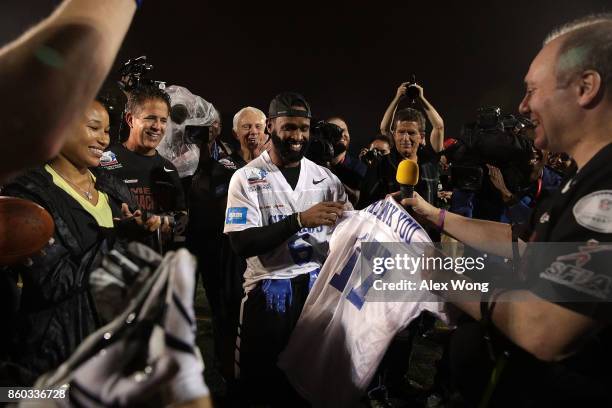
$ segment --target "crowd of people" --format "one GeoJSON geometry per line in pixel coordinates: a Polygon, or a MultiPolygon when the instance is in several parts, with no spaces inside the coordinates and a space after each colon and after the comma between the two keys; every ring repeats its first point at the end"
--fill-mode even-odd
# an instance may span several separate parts
{"type": "MultiPolygon", "coordinates": [[[[73,404],[90,397],[96,385],[83,386],[88,377],[121,376],[129,379],[124,398],[117,387],[99,405],[128,405],[151,396],[140,385],[156,361],[166,363],[147,390],[170,383],[174,403],[207,407],[217,396],[210,398],[196,354],[192,280],[196,275],[203,286],[212,314],[215,365],[227,384],[227,396],[216,404],[230,406],[293,406],[326,405],[324,397],[315,399],[277,364],[297,328],[305,330],[303,310],[316,320],[311,293],[322,294],[320,275],[336,266],[328,285],[344,289],[357,261],[337,243],[359,234],[335,231],[347,218],[363,229],[366,221],[377,226],[388,239],[405,239],[390,229],[392,213],[404,212],[413,236],[423,241],[461,243],[497,258],[521,279],[521,288],[498,287],[471,301],[446,298],[453,320],[426,313],[386,326],[388,340],[369,371],[359,404],[391,404],[394,398],[416,406],[431,406],[433,394],[439,406],[609,406],[610,318],[607,313],[612,287],[607,265],[612,228],[609,154],[612,148],[612,15],[589,16],[558,28],[547,38],[525,77],[526,93],[516,116],[506,117],[497,109],[485,110],[455,138],[446,137],[444,120],[418,83],[401,83],[380,121],[380,133],[355,149],[349,119],[340,112],[325,112],[324,125],[314,123],[311,105],[300,92],[279,92],[266,111],[248,105],[234,114],[230,132],[223,133],[219,110],[211,106],[207,113],[182,114],[171,94],[155,84],[144,83],[126,91],[127,101],[122,119],[129,134],[123,139],[110,135],[109,100],[96,95],[111,66],[139,2],[121,1],[66,0],[49,18],[0,51],[0,91],[8,93],[19,89],[34,101],[32,112],[3,109],[0,136],[6,158],[0,167],[1,194],[29,199],[49,211],[56,229],[47,247],[16,264],[0,266],[3,328],[0,379],[2,386],[33,386],[42,375],[60,369],[100,328],[119,324],[99,312],[100,300],[90,284],[93,271],[106,268],[134,240],[162,255],[180,254],[167,285],[170,294],[165,304],[171,319],[164,321],[165,345],[161,356],[148,348],[145,365],[111,373],[92,357],[82,382],[72,381],[73,404]],[[417,358],[415,337],[438,331],[445,334],[436,343],[443,351],[430,387],[405,381],[417,358]],[[185,124],[186,116],[206,118],[205,126],[184,125],[177,143],[196,147],[198,161],[188,175],[176,157],[164,157],[160,145],[170,126],[185,124]],[[419,176],[412,197],[401,196],[397,172],[404,159],[417,163],[419,176]],[[41,47],[56,50],[65,60],[62,70],[34,56],[41,47]],[[314,139],[332,154],[323,162],[313,151],[314,139]],[[544,253],[529,243],[575,243],[550,247],[544,253]],[[197,261],[197,268],[190,265],[182,248],[187,248],[197,261]],[[336,261],[346,255],[348,263],[342,267],[336,261]],[[193,137],[201,127],[205,136],[193,137]]],[[[351,359],[367,361],[365,349],[347,347],[351,359]]],[[[109,343],[107,358],[121,359],[121,353],[109,343]]],[[[321,330],[321,344],[340,340],[325,338],[331,331],[321,330]]],[[[361,310],[364,299],[346,298],[361,310]]],[[[154,330],[142,339],[143,345],[156,336],[154,330]]],[[[380,320],[399,318],[393,313],[380,320]]],[[[442,302],[446,294],[434,292],[442,302]]]]}

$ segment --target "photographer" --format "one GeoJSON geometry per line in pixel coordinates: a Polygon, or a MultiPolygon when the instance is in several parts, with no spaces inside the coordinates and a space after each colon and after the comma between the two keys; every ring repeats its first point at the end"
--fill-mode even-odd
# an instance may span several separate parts
{"type": "Polygon", "coordinates": [[[453,188],[450,211],[467,217],[495,221],[508,221],[505,215],[506,203],[516,204],[516,197],[521,198],[532,183],[537,180],[541,167],[534,169],[537,164],[530,135],[533,125],[527,118],[508,114],[504,115],[498,106],[479,108],[477,112],[477,120],[463,126],[460,136],[445,144],[446,148],[443,152],[450,162],[450,181],[453,188]],[[499,177],[490,177],[498,175],[492,168],[498,168],[499,177]]]}
{"type": "Polygon", "coordinates": [[[390,154],[382,157],[378,162],[376,166],[368,168],[360,189],[360,198],[357,207],[361,209],[378,200],[383,199],[386,195],[399,190],[399,185],[396,181],[396,168],[404,158],[419,162],[421,176],[415,188],[423,197],[428,197],[428,201],[435,202],[437,195],[437,181],[435,176],[438,168],[436,163],[436,173],[432,174],[429,166],[422,166],[418,154],[419,148],[423,143],[425,124],[425,118],[421,112],[411,108],[406,108],[397,112],[395,116],[395,124],[393,133],[394,145],[390,154]]]}
{"type": "Polygon", "coordinates": [[[57,154],[70,130],[77,124],[95,95],[111,67],[117,52],[126,33],[136,9],[136,2],[128,0],[65,0],[52,15],[35,26],[16,40],[0,49],[0,92],[4,95],[18,95],[31,103],[4,103],[0,123],[0,134],[3,138],[2,149],[4,158],[0,163],[0,183],[18,171],[41,163],[57,154]],[[63,61],[60,69],[49,56],[63,61]]]}
{"type": "Polygon", "coordinates": [[[154,86],[142,85],[131,90],[128,95],[127,112],[125,118],[130,128],[129,138],[123,143],[112,145],[105,151],[99,166],[120,178],[127,185],[141,209],[157,214],[162,214],[163,224],[161,230],[167,237],[172,232],[170,214],[175,216],[186,216],[186,205],[182,185],[176,168],[171,162],[160,155],[156,149],[164,136],[171,106],[170,98],[166,92],[154,86]]]}
{"type": "MultiPolygon", "coordinates": [[[[380,130],[381,134],[389,137],[393,136],[392,122],[400,102],[403,98],[407,96],[411,98],[413,102],[421,104],[432,126],[432,130],[429,137],[429,144],[435,153],[439,152],[443,149],[444,135],[444,123],[442,118],[435,109],[424,96],[424,92],[422,87],[416,83],[404,82],[399,87],[394,98],[386,110],[380,125],[380,130]]],[[[423,140],[423,146],[427,145],[426,140],[423,140]]]]}
{"type": "Polygon", "coordinates": [[[426,195],[424,197],[431,203],[435,203],[437,199],[438,186],[440,174],[439,163],[439,153],[443,149],[444,135],[444,123],[442,118],[435,109],[424,96],[423,88],[415,82],[413,77],[412,83],[404,83],[399,87],[395,97],[387,109],[381,122],[380,129],[382,134],[390,136],[393,115],[396,110],[400,100],[404,97],[408,98],[413,105],[420,105],[424,111],[432,126],[432,129],[428,140],[425,134],[425,125],[422,126],[423,138],[417,154],[420,173],[420,177],[427,185],[426,195]]]}
{"type": "Polygon", "coordinates": [[[343,184],[351,202],[356,205],[359,197],[359,188],[362,180],[365,175],[367,169],[364,164],[348,152],[350,141],[350,136],[348,126],[344,119],[336,116],[328,119],[325,121],[339,127],[342,132],[342,136],[338,143],[334,146],[334,158],[332,159],[330,168],[334,174],[338,177],[343,184]]]}
{"type": "Polygon", "coordinates": [[[359,153],[359,159],[369,167],[375,167],[380,159],[384,156],[388,155],[391,151],[391,143],[388,137],[380,134],[373,137],[370,141],[369,145],[361,149],[359,153]]]}
{"type": "Polygon", "coordinates": [[[382,160],[376,168],[369,169],[362,184],[360,199],[357,208],[363,208],[372,203],[399,189],[399,185],[395,181],[396,167],[402,159],[410,159],[418,162],[420,173],[419,183],[416,188],[429,202],[435,203],[437,199],[438,181],[439,177],[438,154],[443,149],[444,125],[442,118],[424,96],[423,88],[416,84],[402,83],[398,89],[396,95],[387,109],[380,125],[381,134],[392,137],[394,143],[394,147],[389,155],[382,160]],[[429,143],[426,142],[425,129],[426,125],[424,116],[420,111],[410,108],[406,108],[396,112],[397,106],[407,93],[422,105],[433,127],[429,139],[429,143]]]}
{"type": "Polygon", "coordinates": [[[489,177],[493,186],[498,190],[504,204],[504,213],[499,221],[514,224],[524,224],[528,222],[533,209],[539,201],[545,199],[553,194],[559,187],[563,178],[561,174],[545,164],[547,162],[548,152],[533,148],[533,157],[530,163],[532,166],[529,185],[517,193],[512,193],[506,185],[502,172],[496,166],[488,165],[489,177]]]}

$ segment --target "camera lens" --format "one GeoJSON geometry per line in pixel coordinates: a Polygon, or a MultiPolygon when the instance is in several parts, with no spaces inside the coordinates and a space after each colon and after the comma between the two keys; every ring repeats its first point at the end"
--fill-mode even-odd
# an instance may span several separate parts
{"type": "Polygon", "coordinates": [[[419,95],[419,93],[418,89],[413,85],[408,86],[408,87],[406,91],[406,95],[409,99],[413,100],[417,99],[419,95]]]}

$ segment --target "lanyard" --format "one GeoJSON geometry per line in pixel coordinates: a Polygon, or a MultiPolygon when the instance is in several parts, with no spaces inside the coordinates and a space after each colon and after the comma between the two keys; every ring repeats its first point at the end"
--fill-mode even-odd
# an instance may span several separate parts
{"type": "Polygon", "coordinates": [[[543,173],[538,179],[537,190],[534,199],[534,201],[537,201],[540,196],[542,191],[543,181],[543,173]]]}

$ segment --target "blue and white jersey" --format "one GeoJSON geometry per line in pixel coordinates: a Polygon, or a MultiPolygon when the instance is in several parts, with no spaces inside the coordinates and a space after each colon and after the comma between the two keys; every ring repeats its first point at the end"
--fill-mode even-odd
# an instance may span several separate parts
{"type": "MultiPolygon", "coordinates": [[[[300,175],[294,191],[289,185],[277,166],[272,162],[268,153],[264,152],[257,158],[235,172],[231,179],[228,194],[224,233],[239,231],[254,227],[266,226],[279,221],[296,212],[302,212],[323,201],[341,201],[346,203],[347,209],[352,209],[342,184],[331,171],[305,158],[300,161],[300,175]]],[[[331,228],[326,226],[313,228],[304,228],[273,250],[261,255],[248,258],[244,287],[247,292],[253,287],[254,283],[262,279],[285,279],[320,269],[328,253],[331,228]]]]}
{"type": "Polygon", "coordinates": [[[279,357],[279,366],[284,370],[293,386],[316,407],[332,407],[355,406],[371,380],[388,346],[395,334],[405,327],[425,309],[441,316],[443,304],[437,296],[423,290],[412,302],[367,302],[364,298],[368,290],[368,278],[362,276],[360,264],[360,242],[432,242],[420,224],[389,196],[358,212],[345,213],[347,217],[334,230],[330,243],[330,253],[309,295],[287,347],[279,357]]]}

